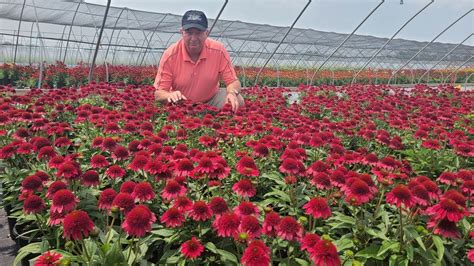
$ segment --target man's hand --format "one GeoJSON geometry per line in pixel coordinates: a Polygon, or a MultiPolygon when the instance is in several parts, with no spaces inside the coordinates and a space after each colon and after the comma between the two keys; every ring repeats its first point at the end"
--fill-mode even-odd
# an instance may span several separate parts
{"type": "Polygon", "coordinates": [[[171,91],[169,94],[168,98],[168,102],[176,103],[177,102],[183,100],[187,100],[187,98],[179,91],[171,91]]]}
{"type": "Polygon", "coordinates": [[[239,102],[236,94],[234,93],[227,93],[226,99],[225,103],[230,103],[234,112],[236,112],[239,107],[239,102]]]}

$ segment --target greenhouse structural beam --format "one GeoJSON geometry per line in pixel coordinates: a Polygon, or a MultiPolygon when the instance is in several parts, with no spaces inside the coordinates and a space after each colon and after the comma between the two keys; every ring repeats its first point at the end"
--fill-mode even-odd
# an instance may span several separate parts
{"type": "Polygon", "coordinates": [[[385,1],[386,0],[382,0],[375,8],[371,10],[371,11],[358,25],[339,45],[323,62],[313,74],[311,77],[309,85],[313,85],[313,80],[316,75],[322,68],[332,57],[354,34],[367,20],[385,1]]]}
{"type": "Polygon", "coordinates": [[[419,79],[418,82],[419,83],[421,82],[422,78],[432,70],[441,62],[449,55],[458,47],[461,45],[471,37],[472,37],[473,33],[472,33],[469,35],[461,42],[454,47],[447,53],[438,61],[431,67],[422,74],[419,79]]]}
{"type": "Polygon", "coordinates": [[[79,8],[82,2],[83,1],[80,1],[77,6],[71,22],[70,29],[69,28],[68,38],[66,42],[66,45],[64,53],[63,61],[65,64],[66,60],[67,54],[69,43],[70,38],[73,26],[74,26],[74,22],[79,8]]]}
{"type": "MultiPolygon", "coordinates": [[[[446,76],[442,83],[445,84],[449,77],[455,73],[456,73],[465,65],[474,58],[474,56],[471,56],[470,58],[465,61],[458,67],[456,69],[446,76]]],[[[454,82],[455,84],[455,81],[454,82]]]]}
{"type": "Polygon", "coordinates": [[[286,33],[280,41],[277,46],[261,68],[257,74],[254,85],[256,86],[259,78],[260,74],[266,66],[278,49],[289,33],[293,28],[296,23],[299,19],[310,4],[312,0],[308,0],[308,1],[304,7],[300,12],[297,17],[292,24],[286,33]]]}
{"type": "Polygon", "coordinates": [[[97,57],[98,51],[100,44],[102,35],[108,14],[109,9],[111,4],[111,0],[108,0],[104,16],[100,30],[94,54],[91,65],[89,71],[89,76],[88,78],[89,84],[92,80],[93,72],[95,64],[96,59],[97,57]]]}
{"type": "Polygon", "coordinates": [[[415,58],[431,44],[435,41],[443,34],[463,18],[473,11],[474,9],[470,9],[469,11],[465,13],[448,26],[444,29],[428,43],[413,56],[406,62],[394,72],[392,74],[390,78],[389,79],[388,84],[390,84],[394,76],[405,67],[415,58]]]}
{"type": "Polygon", "coordinates": [[[383,46],[378,49],[377,51],[364,65],[354,76],[352,80],[351,85],[354,83],[358,75],[368,66],[383,49],[397,36],[399,32],[405,28],[411,21],[426,9],[432,4],[434,3],[434,0],[431,0],[431,1],[416,13],[408,20],[394,33],[390,39],[385,42],[383,46]]]}
{"type": "Polygon", "coordinates": [[[147,45],[143,54],[143,56],[141,60],[140,65],[142,65],[144,61],[145,57],[147,53],[150,48],[151,41],[153,38],[156,32],[161,24],[168,15],[167,13],[158,23],[154,29],[151,35],[149,41],[148,39],[147,45]]]}
{"type": "Polygon", "coordinates": [[[223,11],[228,3],[228,0],[225,0],[225,1],[219,12],[212,25],[208,32],[209,36],[210,35],[212,31],[215,26],[216,23],[219,19],[223,11]]]}
{"type": "Polygon", "coordinates": [[[19,38],[21,27],[23,15],[24,10],[26,2],[26,0],[24,0],[21,11],[18,25],[17,36],[15,46],[13,62],[14,64],[16,63],[17,51],[19,42],[19,38]]]}

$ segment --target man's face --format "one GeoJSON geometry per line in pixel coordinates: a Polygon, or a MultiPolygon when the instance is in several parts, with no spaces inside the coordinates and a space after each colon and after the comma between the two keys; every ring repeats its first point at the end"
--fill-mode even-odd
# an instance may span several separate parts
{"type": "Polygon", "coordinates": [[[204,45],[204,43],[207,37],[207,31],[202,31],[196,28],[192,28],[185,30],[181,30],[181,32],[184,42],[185,46],[187,50],[190,55],[199,55],[204,45]]]}

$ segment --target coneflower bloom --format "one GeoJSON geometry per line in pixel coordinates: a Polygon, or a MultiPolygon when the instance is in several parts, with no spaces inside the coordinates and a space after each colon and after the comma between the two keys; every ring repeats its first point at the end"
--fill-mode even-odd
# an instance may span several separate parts
{"type": "Polygon", "coordinates": [[[242,201],[238,206],[234,208],[235,213],[240,216],[251,215],[257,215],[259,214],[259,210],[257,206],[255,206],[252,202],[246,201],[242,201]]]}
{"type": "Polygon", "coordinates": [[[145,201],[149,201],[155,198],[155,193],[153,192],[153,188],[150,183],[146,182],[139,182],[134,188],[132,195],[135,199],[141,202],[145,201]]]}
{"type": "Polygon", "coordinates": [[[245,156],[241,158],[236,165],[236,168],[239,173],[246,176],[259,176],[259,171],[253,159],[247,156],[245,156]]]}
{"type": "Polygon", "coordinates": [[[84,238],[87,238],[94,227],[94,225],[88,214],[84,211],[80,210],[75,210],[65,216],[63,221],[64,233],[64,238],[72,240],[80,240],[84,238]]]}
{"type": "Polygon", "coordinates": [[[103,155],[97,154],[93,156],[92,156],[90,165],[91,165],[92,168],[101,168],[109,166],[109,163],[103,155]]]}
{"type": "Polygon", "coordinates": [[[115,197],[112,203],[112,207],[117,207],[125,214],[126,214],[132,209],[135,207],[135,203],[134,198],[130,195],[132,194],[120,192],[115,197]]]}
{"type": "Polygon", "coordinates": [[[215,231],[216,230],[217,231],[217,235],[221,237],[230,237],[238,233],[238,231],[240,223],[240,219],[238,215],[232,212],[227,212],[223,214],[218,216],[217,216],[212,225],[215,231]]]}
{"type": "Polygon", "coordinates": [[[307,250],[305,251],[311,252],[314,248],[316,244],[320,241],[320,237],[316,234],[312,233],[307,233],[300,241],[301,250],[303,251],[307,250]]]}
{"type": "Polygon", "coordinates": [[[156,221],[156,217],[149,209],[149,208],[144,205],[139,205],[135,207],[129,212],[128,212],[123,223],[121,227],[122,227],[127,234],[134,237],[143,237],[146,233],[151,231],[151,225],[156,221]]]}
{"type": "Polygon", "coordinates": [[[313,216],[315,218],[320,218],[325,219],[331,216],[331,211],[329,207],[325,198],[317,197],[312,199],[302,207],[304,209],[306,214],[313,216]]]}
{"type": "Polygon", "coordinates": [[[290,216],[286,216],[286,217],[281,218],[280,222],[277,228],[277,235],[284,240],[286,240],[291,241],[296,240],[302,237],[303,230],[301,225],[294,218],[290,216]]]}
{"type": "Polygon", "coordinates": [[[232,190],[239,195],[243,197],[251,197],[255,196],[256,192],[256,190],[251,181],[252,180],[246,179],[241,179],[241,180],[237,182],[232,186],[232,190]]]}
{"type": "Polygon", "coordinates": [[[21,191],[26,192],[30,192],[41,191],[43,187],[43,181],[35,174],[25,177],[21,183],[21,191]]]}
{"type": "Polygon", "coordinates": [[[329,240],[325,240],[323,239],[316,243],[316,244],[310,251],[310,256],[316,266],[337,266],[341,265],[341,261],[338,254],[337,250],[334,244],[329,240]]]}
{"type": "Polygon", "coordinates": [[[262,230],[262,229],[258,220],[255,216],[254,216],[248,215],[250,216],[242,216],[239,228],[239,232],[243,232],[247,234],[250,238],[256,238],[260,237],[262,230]]]}
{"type": "Polygon", "coordinates": [[[253,240],[249,245],[244,251],[242,255],[241,262],[244,266],[257,266],[270,265],[270,254],[271,252],[269,248],[260,240],[253,240]]]}
{"type": "Polygon", "coordinates": [[[193,205],[193,203],[190,199],[185,196],[181,196],[174,199],[172,208],[173,207],[174,207],[181,211],[185,213],[192,209],[193,205]]]}
{"type": "Polygon", "coordinates": [[[117,193],[114,189],[110,188],[109,188],[102,191],[99,197],[98,204],[98,208],[101,209],[106,210],[110,210],[112,207],[113,202],[117,194],[117,193]]]}
{"type": "Polygon", "coordinates": [[[200,256],[204,250],[204,246],[193,236],[190,240],[187,241],[182,244],[180,249],[182,254],[187,258],[190,259],[194,259],[200,256]]]}
{"type": "Polygon", "coordinates": [[[265,215],[265,217],[262,228],[263,233],[268,236],[275,237],[277,234],[277,229],[281,219],[278,213],[271,211],[265,215]]]}
{"type": "Polygon", "coordinates": [[[186,220],[184,216],[182,210],[181,212],[178,208],[172,207],[163,213],[163,214],[160,219],[161,223],[163,223],[168,227],[178,227],[182,225],[185,221],[186,220]]]}
{"type": "Polygon", "coordinates": [[[436,218],[431,218],[427,224],[427,228],[432,228],[434,233],[443,236],[443,237],[457,239],[461,237],[461,233],[459,231],[457,227],[456,222],[450,221],[447,219],[442,219],[440,220],[436,218]]]}
{"type": "Polygon", "coordinates": [[[410,190],[404,185],[400,184],[396,186],[388,193],[387,192],[386,199],[387,203],[394,205],[400,208],[403,203],[406,208],[409,208],[415,204],[415,199],[412,194],[410,190]]]}
{"type": "Polygon", "coordinates": [[[73,210],[76,206],[76,205],[79,201],[77,198],[70,190],[66,189],[62,189],[54,193],[54,195],[52,199],[51,211],[53,212],[62,213],[67,213],[73,210]]]}
{"type": "Polygon", "coordinates": [[[86,186],[96,186],[100,184],[100,178],[98,173],[94,170],[89,170],[82,174],[81,179],[81,183],[86,186]]]}
{"type": "Polygon", "coordinates": [[[112,165],[106,170],[105,174],[109,177],[113,179],[120,178],[124,176],[125,176],[126,172],[123,168],[118,165],[112,165]]]}
{"type": "Polygon", "coordinates": [[[193,206],[189,212],[188,215],[190,217],[195,221],[205,221],[211,218],[212,216],[212,212],[209,206],[203,201],[197,201],[195,202],[194,202],[193,206]]]}
{"type": "Polygon", "coordinates": [[[426,213],[430,215],[433,219],[438,220],[445,219],[452,222],[457,222],[465,216],[469,215],[465,207],[458,204],[453,200],[448,198],[442,198],[439,203],[427,209],[426,213]]]}
{"type": "Polygon", "coordinates": [[[45,205],[43,199],[40,197],[36,195],[31,195],[27,197],[23,203],[23,211],[27,214],[34,214],[39,213],[45,209],[45,205]]]}
{"type": "Polygon", "coordinates": [[[162,198],[169,200],[177,198],[185,195],[187,190],[186,187],[177,182],[175,179],[171,179],[167,181],[165,186],[161,194],[162,198]]]}

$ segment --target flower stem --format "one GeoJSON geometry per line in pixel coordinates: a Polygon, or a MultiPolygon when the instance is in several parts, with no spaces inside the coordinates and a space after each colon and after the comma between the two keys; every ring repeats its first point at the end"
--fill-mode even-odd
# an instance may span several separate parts
{"type": "Polygon", "coordinates": [[[402,252],[403,246],[403,238],[404,234],[403,227],[402,210],[400,205],[399,210],[399,218],[400,234],[400,253],[402,252]]]}

